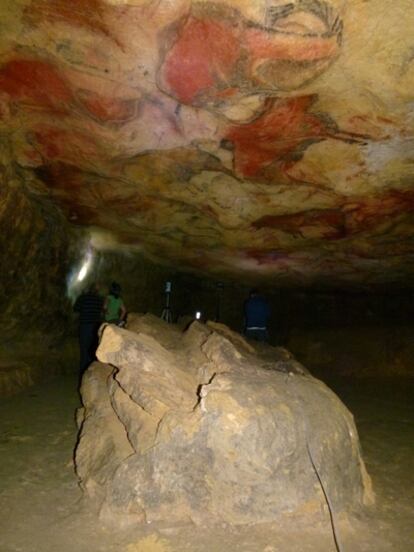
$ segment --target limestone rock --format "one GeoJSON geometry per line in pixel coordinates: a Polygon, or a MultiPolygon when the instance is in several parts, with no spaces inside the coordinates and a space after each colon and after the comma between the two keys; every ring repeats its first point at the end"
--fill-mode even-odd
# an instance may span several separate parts
{"type": "Polygon", "coordinates": [[[102,492],[104,484],[111,478],[118,465],[134,451],[128,441],[126,430],[118,418],[109,400],[108,381],[112,373],[113,368],[99,363],[94,363],[89,367],[87,377],[83,378],[81,389],[83,404],[83,420],[78,420],[81,424],[80,438],[76,452],[76,469],[84,489],[88,492],[89,496],[94,497],[102,492]]]}
{"type": "Polygon", "coordinates": [[[373,497],[370,482],[361,457],[358,438],[352,415],[326,386],[305,372],[299,373],[295,360],[285,351],[268,347],[265,357],[249,351],[242,338],[230,341],[221,329],[195,322],[181,335],[173,326],[148,318],[140,320],[138,333],[108,325],[104,330],[97,354],[103,364],[95,363],[85,374],[81,390],[85,407],[85,417],[76,454],[77,471],[84,489],[90,494],[101,497],[103,518],[128,523],[192,520],[197,523],[223,521],[234,525],[271,521],[285,514],[316,513],[326,501],[311,462],[311,456],[336,512],[358,508],[373,497]],[[173,339],[175,347],[168,349],[161,345],[173,339]],[[273,364],[268,362],[272,351],[274,355],[273,364]]]}

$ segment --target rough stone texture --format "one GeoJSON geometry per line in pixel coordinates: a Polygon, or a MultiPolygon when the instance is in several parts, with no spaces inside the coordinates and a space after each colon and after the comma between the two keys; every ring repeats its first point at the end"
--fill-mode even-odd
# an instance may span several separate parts
{"type": "Polygon", "coordinates": [[[105,327],[97,355],[102,364],[94,363],[84,376],[81,390],[84,402],[83,423],[76,455],[76,464],[82,487],[91,495],[100,498],[103,519],[125,524],[163,520],[174,521],[192,520],[198,523],[224,521],[234,525],[275,520],[286,514],[316,514],[325,501],[308,453],[309,449],[336,513],[357,508],[373,499],[371,485],[360,454],[358,438],[352,416],[334,394],[321,382],[310,376],[285,349],[254,346],[221,325],[206,326],[195,322],[182,335],[175,328],[151,317],[135,317],[132,325],[134,331],[121,329],[111,325],[105,327]]]}
{"type": "Polygon", "coordinates": [[[58,375],[67,374],[73,374],[78,365],[79,353],[78,343],[74,338],[56,339],[55,328],[51,328],[49,332],[39,331],[27,331],[23,334],[21,329],[9,339],[3,338],[0,348],[0,397],[16,394],[26,388],[58,375]]]}
{"type": "Polygon", "coordinates": [[[328,328],[300,330],[293,331],[289,338],[288,343],[290,350],[315,373],[324,379],[339,376],[358,378],[379,378],[389,377],[396,379],[414,377],[414,367],[413,362],[414,354],[413,327],[400,325],[396,327],[369,327],[360,325],[353,327],[332,329],[328,328]]]}
{"type": "Polygon", "coordinates": [[[280,284],[371,285],[413,282],[413,215],[414,71],[413,52],[414,3],[410,0],[275,0],[160,1],[150,0],[0,0],[0,133],[14,163],[28,173],[74,224],[105,229],[116,240],[154,257],[201,271],[270,281],[280,284]]]}
{"type": "Polygon", "coordinates": [[[93,362],[88,371],[88,377],[84,379],[81,389],[83,408],[78,410],[77,416],[78,424],[82,426],[82,430],[76,454],[77,473],[82,480],[84,487],[90,496],[94,496],[105,482],[112,477],[115,470],[120,462],[129,456],[134,451],[129,443],[125,429],[119,420],[111,405],[107,392],[107,382],[113,371],[112,367],[93,362]],[[91,438],[94,434],[96,439],[91,438]]]}
{"type": "Polygon", "coordinates": [[[0,282],[0,301],[2,305],[0,316],[0,326],[3,338],[20,327],[25,335],[32,329],[47,329],[50,334],[54,334],[63,328],[66,319],[65,282],[67,266],[68,226],[59,209],[53,204],[45,191],[37,188],[36,183],[29,173],[14,165],[13,159],[2,143],[0,130],[0,263],[2,268],[0,282]]]}
{"type": "Polygon", "coordinates": [[[34,384],[33,369],[27,363],[14,361],[7,362],[0,360],[0,396],[12,395],[18,392],[22,389],[30,386],[34,384]]]}

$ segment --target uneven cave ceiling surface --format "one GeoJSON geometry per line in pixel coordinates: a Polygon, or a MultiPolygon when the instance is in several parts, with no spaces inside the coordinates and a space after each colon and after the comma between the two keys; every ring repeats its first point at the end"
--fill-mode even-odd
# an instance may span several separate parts
{"type": "Polygon", "coordinates": [[[3,151],[7,150],[33,192],[53,198],[73,224],[102,229],[123,245],[135,248],[156,259],[215,274],[261,279],[276,283],[353,285],[400,284],[414,281],[414,2],[407,0],[221,0],[210,2],[183,0],[0,0],[0,128],[3,151]]]}

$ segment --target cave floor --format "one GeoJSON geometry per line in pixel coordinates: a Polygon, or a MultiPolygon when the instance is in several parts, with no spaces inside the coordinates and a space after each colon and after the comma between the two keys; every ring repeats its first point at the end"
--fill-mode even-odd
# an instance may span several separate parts
{"type": "MultiPolygon", "coordinates": [[[[300,524],[292,518],[282,531],[275,523],[234,529],[224,526],[211,529],[191,526],[151,525],[132,530],[118,531],[102,526],[88,504],[82,498],[74,472],[72,459],[77,433],[73,414],[80,403],[74,376],[62,376],[52,381],[31,387],[13,397],[2,398],[0,405],[0,552],[233,552],[335,552],[327,511],[317,523],[300,524]]],[[[384,552],[388,551],[411,552],[414,546],[414,407],[410,399],[411,385],[390,386],[387,382],[362,385],[356,381],[332,382],[332,386],[355,415],[368,471],[372,475],[377,504],[360,516],[341,521],[339,527],[343,552],[384,552]]]]}

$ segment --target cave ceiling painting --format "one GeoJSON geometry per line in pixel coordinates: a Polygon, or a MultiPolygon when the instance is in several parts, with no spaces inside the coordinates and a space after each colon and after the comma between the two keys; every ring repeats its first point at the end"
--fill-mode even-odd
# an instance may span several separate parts
{"type": "Polygon", "coordinates": [[[181,0],[0,0],[0,127],[2,140],[20,173],[32,175],[36,190],[53,198],[73,224],[104,229],[122,244],[135,247],[154,258],[199,271],[284,284],[388,285],[414,282],[414,3],[410,0],[220,0],[213,2],[181,0]]]}

